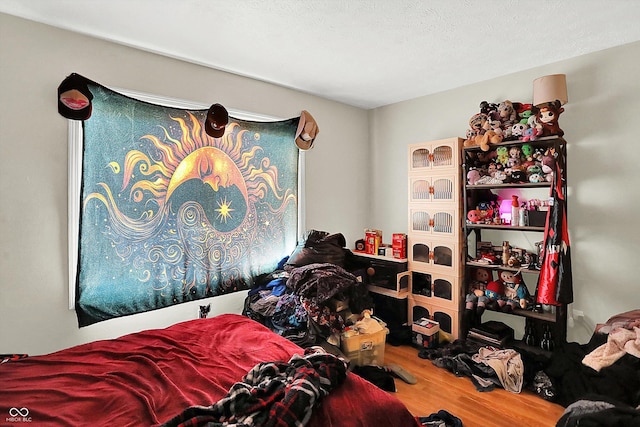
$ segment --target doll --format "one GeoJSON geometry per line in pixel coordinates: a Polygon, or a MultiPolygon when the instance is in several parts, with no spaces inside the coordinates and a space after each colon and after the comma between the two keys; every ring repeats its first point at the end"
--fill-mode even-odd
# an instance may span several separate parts
{"type": "Polygon", "coordinates": [[[528,290],[522,279],[522,275],[516,272],[505,270],[500,270],[498,274],[499,280],[503,283],[504,289],[504,294],[503,296],[505,304],[501,306],[502,310],[508,312],[517,308],[526,309],[528,304],[529,294],[528,290]]]}
{"type": "Polygon", "coordinates": [[[468,286],[468,293],[465,300],[465,310],[471,310],[476,309],[479,315],[484,311],[486,299],[485,293],[486,287],[488,282],[493,280],[492,272],[488,268],[479,267],[474,269],[473,276],[473,280],[471,280],[468,286]],[[482,305],[478,304],[482,300],[482,305]]]}
{"type": "Polygon", "coordinates": [[[485,291],[485,298],[481,301],[480,299],[478,302],[478,311],[482,310],[483,312],[485,308],[497,309],[501,309],[505,306],[506,302],[504,298],[504,287],[503,283],[499,280],[495,280],[487,283],[485,291]]]}

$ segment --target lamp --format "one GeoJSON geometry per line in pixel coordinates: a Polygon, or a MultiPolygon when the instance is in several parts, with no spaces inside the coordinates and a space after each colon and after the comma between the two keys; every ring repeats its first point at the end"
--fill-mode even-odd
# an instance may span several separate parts
{"type": "Polygon", "coordinates": [[[566,75],[562,74],[554,74],[535,79],[533,83],[533,106],[532,111],[536,116],[538,124],[538,135],[543,137],[556,135],[561,137],[565,134],[558,124],[559,115],[565,110],[561,106],[568,102],[566,79],[566,75]]]}
{"type": "Polygon", "coordinates": [[[566,79],[566,74],[555,74],[537,78],[533,82],[533,105],[538,106],[542,104],[556,102],[554,101],[559,100],[562,106],[568,102],[566,79]]]}
{"type": "Polygon", "coordinates": [[[500,202],[499,213],[500,213],[500,217],[502,220],[504,224],[511,224],[512,218],[512,200],[508,199],[504,199],[500,202]]]}

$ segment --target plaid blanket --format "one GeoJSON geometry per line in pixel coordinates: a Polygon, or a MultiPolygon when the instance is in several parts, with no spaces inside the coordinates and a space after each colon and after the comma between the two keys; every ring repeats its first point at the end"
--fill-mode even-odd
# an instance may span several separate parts
{"type": "Polygon", "coordinates": [[[229,391],[226,397],[209,407],[197,406],[189,407],[163,425],[163,427],[175,427],[216,426],[235,427],[256,426],[277,427],[305,426],[311,417],[313,409],[331,390],[342,384],[346,377],[346,365],[344,361],[318,347],[305,349],[305,356],[296,354],[287,362],[269,362],[259,363],[243,377],[242,381],[234,384],[229,391]]]}

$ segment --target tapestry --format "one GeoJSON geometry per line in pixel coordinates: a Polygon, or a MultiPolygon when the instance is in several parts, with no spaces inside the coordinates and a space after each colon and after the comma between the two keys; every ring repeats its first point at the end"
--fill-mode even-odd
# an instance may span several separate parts
{"type": "Polygon", "coordinates": [[[299,118],[270,122],[245,121],[231,117],[222,138],[212,138],[205,131],[206,110],[186,110],[151,104],[131,98],[90,81],[88,86],[92,96],[90,117],[83,122],[83,155],[78,270],[76,292],[76,310],[80,327],[109,319],[157,309],[186,302],[248,289],[256,276],[273,271],[281,260],[291,252],[297,243],[298,149],[294,141],[299,118]]]}

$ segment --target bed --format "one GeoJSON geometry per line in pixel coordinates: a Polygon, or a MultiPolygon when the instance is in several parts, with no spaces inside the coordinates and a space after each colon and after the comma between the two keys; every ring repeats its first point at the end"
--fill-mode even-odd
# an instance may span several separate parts
{"type": "Polygon", "coordinates": [[[558,422],[556,427],[591,426],[605,425],[609,427],[640,427],[640,309],[618,314],[603,323],[597,325],[588,344],[568,343],[555,351],[548,366],[545,370],[551,380],[556,391],[555,401],[566,408],[565,412],[558,422]]]}
{"type": "MultiPolygon", "coordinates": [[[[229,398],[231,387],[240,384],[247,373],[267,362],[289,362],[297,357],[304,357],[305,350],[253,320],[237,314],[224,314],[212,318],[187,321],[162,329],[142,331],[111,340],[103,340],[77,346],[46,355],[28,357],[0,364],[0,420],[13,423],[30,422],[34,425],[151,426],[169,423],[173,425],[203,425],[204,418],[192,416],[194,406],[204,412],[215,404],[229,398]]],[[[398,399],[351,372],[346,372],[344,380],[320,400],[314,408],[306,425],[317,427],[346,426],[419,426],[418,422],[398,399]]],[[[270,415],[268,425],[285,425],[270,415]]]]}

